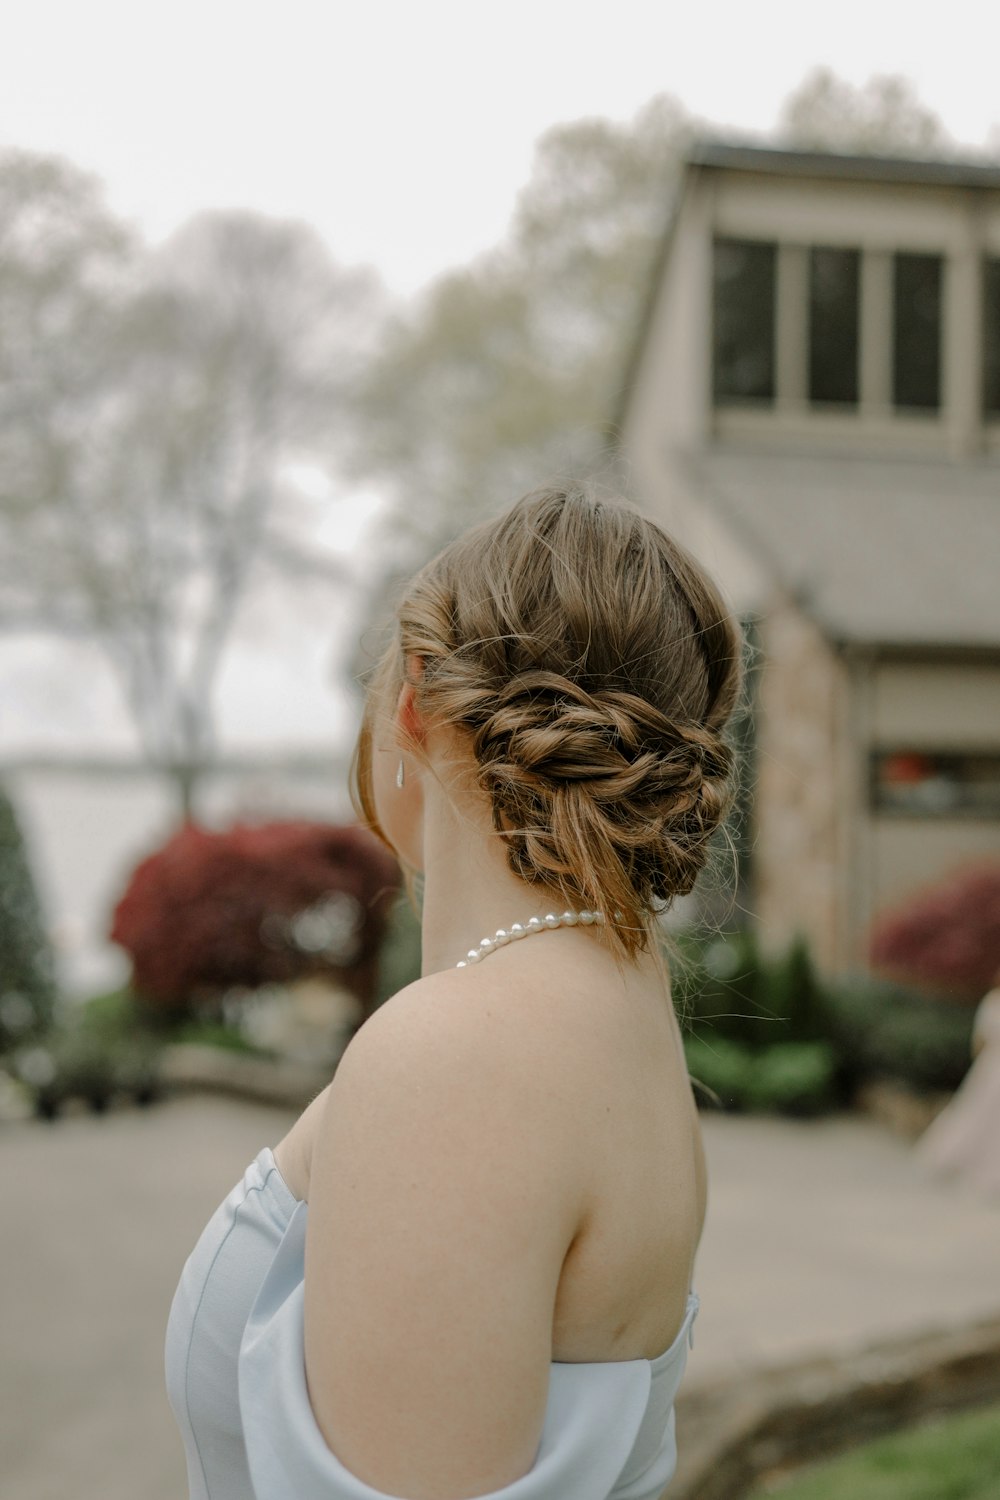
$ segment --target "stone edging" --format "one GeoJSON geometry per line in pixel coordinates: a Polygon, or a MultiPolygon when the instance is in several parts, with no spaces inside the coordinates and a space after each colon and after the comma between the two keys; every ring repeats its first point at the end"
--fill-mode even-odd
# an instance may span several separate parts
{"type": "Polygon", "coordinates": [[[917,1140],[952,1098],[954,1093],[939,1090],[920,1093],[898,1080],[887,1078],[874,1078],[859,1087],[852,1102],[855,1110],[866,1114],[895,1134],[912,1142],[917,1140]]]}
{"type": "Polygon", "coordinates": [[[662,1500],[739,1500],[764,1477],[843,1451],[931,1416],[1000,1400],[1000,1311],[997,1316],[959,1329],[881,1341],[850,1355],[809,1359],[743,1376],[738,1380],[717,1380],[677,1393],[678,1468],[662,1500]]]}
{"type": "Polygon", "coordinates": [[[161,1061],[160,1080],[168,1092],[211,1091],[289,1109],[304,1109],[329,1082],[334,1070],[288,1060],[269,1059],[213,1046],[179,1043],[165,1047],[161,1061]]]}

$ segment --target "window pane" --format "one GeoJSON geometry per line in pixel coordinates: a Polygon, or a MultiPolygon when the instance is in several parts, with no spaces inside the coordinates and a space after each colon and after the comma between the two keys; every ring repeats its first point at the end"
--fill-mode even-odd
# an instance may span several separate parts
{"type": "Polygon", "coordinates": [[[859,308],[860,254],[857,250],[817,247],[810,250],[809,275],[809,399],[813,402],[830,402],[857,405],[859,390],[859,308]]]}
{"type": "Polygon", "coordinates": [[[1000,755],[993,753],[937,753],[901,748],[893,751],[875,752],[872,759],[872,782],[873,804],[881,812],[919,816],[1000,818],[1000,755]]]}
{"type": "Polygon", "coordinates": [[[775,284],[776,246],[772,243],[717,239],[714,243],[713,268],[713,389],[716,402],[747,401],[773,401],[775,382],[775,284]]]}
{"type": "Polygon", "coordinates": [[[984,409],[987,414],[993,415],[1000,414],[1000,260],[991,258],[986,260],[984,267],[984,409]]]}
{"type": "Polygon", "coordinates": [[[938,409],[940,404],[941,307],[942,257],[935,255],[897,254],[895,258],[894,293],[894,403],[899,407],[938,409]]]}

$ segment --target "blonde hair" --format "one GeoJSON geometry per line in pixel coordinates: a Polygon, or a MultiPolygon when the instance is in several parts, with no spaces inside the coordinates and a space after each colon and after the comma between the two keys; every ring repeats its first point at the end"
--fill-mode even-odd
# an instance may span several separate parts
{"type": "Polygon", "coordinates": [[[542,488],[449,544],[410,581],[397,608],[396,636],[373,673],[352,767],[352,795],[357,812],[386,843],[374,810],[371,772],[373,719],[392,708],[411,656],[423,667],[411,680],[420,716],[462,732],[474,759],[476,783],[487,799],[511,869],[530,885],[541,885],[567,904],[602,910],[610,945],[628,958],[649,947],[655,917],[675,896],[690,892],[707,858],[709,841],[733,799],[733,752],[722,733],[740,694],[742,635],[712,582],[688,553],[630,503],[600,498],[581,485],[542,488]]]}

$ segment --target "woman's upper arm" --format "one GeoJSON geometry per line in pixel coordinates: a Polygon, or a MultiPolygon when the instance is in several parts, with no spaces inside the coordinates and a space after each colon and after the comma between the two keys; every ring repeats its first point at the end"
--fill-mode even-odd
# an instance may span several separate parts
{"type": "Polygon", "coordinates": [[[531,1469],[538,1448],[547,1401],[553,1312],[561,1265],[580,1221],[557,1110],[540,1070],[525,1066],[525,1050],[476,1011],[434,1003],[391,1006],[368,1021],[345,1051],[328,1096],[313,1150],[305,1263],[305,1356],[310,1402],[325,1441],[344,1465],[372,1487],[422,1500],[444,1500],[503,1487],[531,1469]]]}

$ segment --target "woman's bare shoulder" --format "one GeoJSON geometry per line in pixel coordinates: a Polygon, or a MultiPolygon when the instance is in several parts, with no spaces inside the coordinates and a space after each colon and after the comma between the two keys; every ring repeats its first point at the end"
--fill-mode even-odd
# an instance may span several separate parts
{"type": "Polygon", "coordinates": [[[505,1073],[525,1068],[538,1054],[538,1028],[528,1025],[523,987],[514,992],[507,977],[446,970],[420,977],[385,1001],[357,1030],[343,1053],[331,1091],[336,1092],[337,1082],[366,1069],[421,1068],[431,1077],[438,1065],[447,1070],[461,1068],[465,1077],[500,1083],[505,1073]]]}
{"type": "MultiPolygon", "coordinates": [[[[569,1134],[557,1135],[537,1076],[515,1066],[512,1028],[497,1026],[487,1039],[487,1006],[476,1006],[487,985],[446,974],[428,976],[385,1002],[354,1035],[338,1066],[314,1142],[304,1301],[305,1352],[313,1411],[330,1446],[374,1484],[397,1484],[379,1465],[385,1453],[385,1369],[407,1394],[405,1420],[417,1435],[432,1430],[443,1454],[450,1447],[528,1456],[511,1465],[511,1475],[527,1471],[543,1422],[551,1356],[551,1325],[561,1268],[583,1218],[585,1196],[566,1151],[569,1134]],[[481,1368],[483,1349],[490,1350],[490,1379],[469,1381],[469,1368],[481,1368]]],[[[411,1436],[404,1422],[400,1451],[411,1436]]]]}
{"type": "Polygon", "coordinates": [[[542,1008],[536,1003],[544,993],[544,977],[496,970],[491,973],[486,965],[482,970],[447,969],[421,976],[387,999],[356,1031],[344,1054],[344,1060],[353,1052],[352,1061],[379,1048],[419,1046],[422,1038],[431,1051],[449,1045],[488,1049],[505,1037],[511,1046],[524,1045],[528,1051],[537,1043],[537,1033],[542,1024],[542,1008]]]}
{"type": "Polygon", "coordinates": [[[316,1139],[331,1111],[333,1094],[342,1099],[358,1084],[370,1097],[380,1078],[391,1076],[392,1070],[411,1078],[416,1070],[429,1080],[436,1066],[442,1066],[446,1075],[460,1069],[463,1078],[474,1078],[491,1061],[498,1064],[503,1035],[513,1044],[517,1031],[500,1006],[489,1002],[496,985],[450,970],[421,976],[384,1001],[353,1034],[338,1063],[333,1079],[311,1102],[272,1151],[285,1182],[296,1197],[307,1200],[316,1139]]]}

